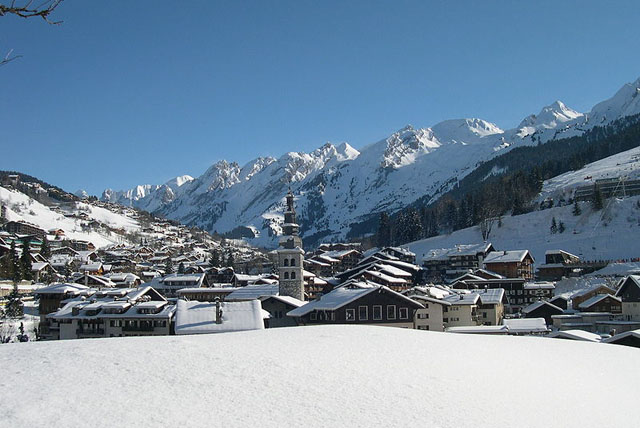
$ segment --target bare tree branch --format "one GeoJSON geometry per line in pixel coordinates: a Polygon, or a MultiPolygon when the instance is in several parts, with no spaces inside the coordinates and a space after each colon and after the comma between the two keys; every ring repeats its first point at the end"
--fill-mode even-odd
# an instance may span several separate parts
{"type": "Polygon", "coordinates": [[[57,25],[63,21],[51,21],[48,16],[56,9],[63,0],[44,0],[39,6],[32,6],[33,0],[29,0],[21,4],[17,5],[15,0],[14,0],[8,5],[0,4],[0,16],[4,16],[8,14],[13,14],[23,18],[40,17],[50,24],[57,25]]]}
{"type": "Polygon", "coordinates": [[[12,48],[2,60],[0,60],[0,66],[2,66],[16,59],[21,57],[21,55],[17,55],[11,56],[13,50],[12,48]]]}

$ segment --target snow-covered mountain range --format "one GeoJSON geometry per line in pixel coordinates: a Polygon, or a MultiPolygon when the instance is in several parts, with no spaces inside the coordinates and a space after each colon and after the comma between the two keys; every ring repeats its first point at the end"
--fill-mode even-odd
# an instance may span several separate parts
{"type": "Polygon", "coordinates": [[[408,126],[379,141],[357,150],[346,143],[335,145],[328,143],[310,153],[290,152],[278,158],[260,157],[242,166],[234,162],[219,161],[198,178],[183,176],[161,185],[146,185],[119,192],[105,190],[101,199],[133,206],[161,214],[189,225],[197,225],[209,231],[228,232],[240,226],[253,244],[272,247],[281,229],[285,193],[290,186],[295,194],[303,236],[309,241],[343,239],[349,235],[354,225],[365,222],[383,211],[393,212],[427,194],[434,201],[480,163],[518,146],[542,143],[550,140],[580,135],[595,126],[605,125],[621,117],[640,113],[640,78],[632,83],[626,84],[612,97],[594,106],[589,113],[580,113],[557,101],[528,116],[515,129],[503,130],[496,125],[478,118],[446,120],[429,128],[418,129],[408,126]]]}

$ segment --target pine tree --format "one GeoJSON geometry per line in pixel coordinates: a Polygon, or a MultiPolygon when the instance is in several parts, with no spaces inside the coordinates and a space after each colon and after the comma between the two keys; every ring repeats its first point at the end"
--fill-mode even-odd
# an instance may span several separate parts
{"type": "Polygon", "coordinates": [[[16,285],[22,278],[20,264],[15,245],[15,241],[12,241],[9,254],[10,262],[11,279],[16,285]]]}
{"type": "Polygon", "coordinates": [[[572,212],[574,216],[578,216],[581,215],[582,212],[577,200],[578,199],[574,199],[574,202],[572,212]]]}
{"type": "Polygon", "coordinates": [[[215,268],[220,266],[220,255],[218,250],[214,248],[211,252],[211,256],[209,262],[210,266],[215,268]]]}
{"type": "Polygon", "coordinates": [[[30,246],[27,240],[23,245],[23,249],[22,254],[20,260],[20,268],[22,271],[22,279],[27,280],[31,280],[33,277],[31,256],[30,253],[30,246]]]}
{"type": "Polygon", "coordinates": [[[185,272],[185,267],[183,262],[180,262],[177,273],[180,274],[184,274],[185,272]]]}
{"type": "Polygon", "coordinates": [[[51,255],[51,253],[48,240],[46,236],[46,234],[42,242],[40,253],[45,259],[49,259],[51,255]]]}
{"type": "Polygon", "coordinates": [[[229,255],[227,259],[226,264],[229,267],[234,267],[235,260],[233,254],[234,253],[229,253],[229,255]]]}
{"type": "Polygon", "coordinates": [[[561,220],[558,225],[558,231],[559,233],[563,233],[566,229],[566,228],[563,222],[561,220]]]}
{"type": "Polygon", "coordinates": [[[169,275],[174,273],[173,263],[171,257],[168,257],[166,262],[165,265],[165,275],[169,275]]]}
{"type": "Polygon", "coordinates": [[[385,212],[381,212],[380,215],[378,228],[377,239],[377,243],[378,247],[386,247],[391,245],[391,225],[389,215],[385,212]]]}
{"type": "Polygon", "coordinates": [[[553,217],[550,229],[551,233],[553,234],[557,233],[558,229],[557,223],[555,217],[553,217]]]}

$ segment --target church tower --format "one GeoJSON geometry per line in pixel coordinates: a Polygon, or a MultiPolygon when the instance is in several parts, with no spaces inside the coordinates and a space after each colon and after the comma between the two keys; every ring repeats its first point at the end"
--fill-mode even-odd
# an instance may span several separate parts
{"type": "Polygon", "coordinates": [[[287,206],[284,214],[283,235],[280,239],[278,253],[279,285],[279,294],[282,296],[290,296],[304,301],[304,285],[303,270],[304,252],[302,248],[302,240],[299,235],[299,227],[296,221],[296,215],[294,205],[294,196],[290,189],[286,197],[286,202],[287,206]]]}

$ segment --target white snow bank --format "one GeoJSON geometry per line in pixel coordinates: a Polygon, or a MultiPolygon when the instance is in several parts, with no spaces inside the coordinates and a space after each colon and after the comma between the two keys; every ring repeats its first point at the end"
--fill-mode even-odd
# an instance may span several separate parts
{"type": "Polygon", "coordinates": [[[324,326],[277,329],[212,335],[93,339],[0,345],[0,361],[5,385],[17,385],[14,393],[4,395],[2,423],[6,427],[65,426],[127,426],[146,427],[169,426],[250,426],[271,427],[294,426],[382,426],[485,427],[506,425],[528,427],[570,427],[637,426],[637,417],[633,411],[615,411],[636,408],[640,373],[637,369],[638,349],[621,346],[537,338],[472,336],[378,327],[350,326],[324,326]],[[615,396],[615,409],[608,409],[603,403],[615,396]]]}

